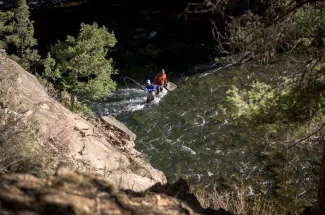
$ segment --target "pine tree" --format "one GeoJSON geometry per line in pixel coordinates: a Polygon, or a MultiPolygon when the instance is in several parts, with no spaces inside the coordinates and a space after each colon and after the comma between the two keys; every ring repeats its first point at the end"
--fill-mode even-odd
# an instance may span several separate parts
{"type": "Polygon", "coordinates": [[[78,37],[67,36],[66,40],[62,42],[59,42],[51,48],[51,52],[49,53],[47,58],[44,62],[45,72],[45,76],[50,78],[59,83],[61,90],[66,91],[71,94],[71,110],[74,110],[74,100],[75,96],[82,96],[83,98],[94,99],[98,99],[110,95],[111,90],[115,90],[116,84],[110,77],[115,71],[112,65],[112,59],[106,59],[107,52],[109,47],[113,47],[117,42],[113,33],[109,33],[105,27],[100,27],[95,23],[91,25],[85,24],[82,23],[78,37]]]}
{"type": "MultiPolygon", "coordinates": [[[[14,15],[13,12],[9,11],[0,11],[0,48],[5,48],[6,46],[6,41],[5,43],[7,33],[12,33],[13,31],[13,26],[11,21],[12,21],[14,15]]],[[[0,1],[0,6],[4,3],[0,1]]]]}
{"type": "Polygon", "coordinates": [[[33,22],[29,19],[30,15],[29,8],[27,4],[26,0],[19,0],[18,5],[14,12],[14,19],[12,23],[12,32],[6,36],[6,42],[14,46],[16,50],[14,54],[18,56],[21,64],[24,68],[29,69],[31,64],[36,62],[40,59],[37,50],[33,48],[37,45],[37,41],[34,37],[34,31],[33,22]]]}

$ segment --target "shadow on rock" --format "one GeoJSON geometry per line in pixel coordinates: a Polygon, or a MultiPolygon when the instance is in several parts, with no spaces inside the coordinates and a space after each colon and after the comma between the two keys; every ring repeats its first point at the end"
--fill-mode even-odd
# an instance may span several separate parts
{"type": "Polygon", "coordinates": [[[175,198],[182,201],[188,205],[193,211],[194,212],[199,214],[214,215],[232,215],[234,214],[228,212],[223,209],[219,208],[221,209],[216,210],[209,208],[206,209],[202,208],[196,196],[191,192],[190,187],[187,182],[183,179],[179,179],[179,180],[172,184],[167,183],[166,185],[162,185],[158,183],[153,186],[145,192],[139,193],[128,190],[126,192],[130,196],[136,197],[138,198],[145,197],[149,193],[153,193],[157,195],[164,195],[175,198]]]}

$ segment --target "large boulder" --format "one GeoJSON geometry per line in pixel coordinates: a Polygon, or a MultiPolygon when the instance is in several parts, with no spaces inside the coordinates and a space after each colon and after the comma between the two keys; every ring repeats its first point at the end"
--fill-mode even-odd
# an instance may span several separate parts
{"type": "MultiPolygon", "coordinates": [[[[131,189],[137,191],[144,190],[157,183],[166,183],[166,177],[162,172],[152,167],[134,147],[134,138],[128,138],[130,134],[125,134],[122,129],[118,129],[103,120],[87,120],[73,113],[48,95],[46,90],[39,82],[36,77],[26,71],[15,62],[7,58],[2,50],[0,53],[0,86],[4,87],[7,86],[4,82],[11,78],[13,84],[9,86],[14,89],[15,100],[19,100],[20,110],[20,117],[24,117],[33,116],[39,123],[43,139],[43,145],[51,149],[56,157],[55,162],[62,160],[71,164],[74,168],[80,171],[89,171],[98,173],[103,175],[113,183],[124,189],[131,189]]],[[[6,108],[8,112],[14,112],[4,101],[10,100],[10,98],[0,98],[0,108],[6,108]]]]}
{"type": "Polygon", "coordinates": [[[11,215],[15,214],[20,215],[31,214],[35,215],[42,214],[71,214],[75,215],[100,214],[104,215],[113,214],[120,215],[124,214],[145,215],[176,215],[185,214],[192,215],[196,214],[217,215],[233,215],[221,209],[215,210],[202,208],[194,195],[189,193],[188,185],[182,180],[172,185],[168,185],[162,186],[158,184],[145,192],[140,192],[122,191],[102,177],[92,174],[83,174],[68,170],[61,166],[58,170],[56,175],[43,179],[38,178],[28,174],[22,174],[0,175],[0,215],[11,215]]]}

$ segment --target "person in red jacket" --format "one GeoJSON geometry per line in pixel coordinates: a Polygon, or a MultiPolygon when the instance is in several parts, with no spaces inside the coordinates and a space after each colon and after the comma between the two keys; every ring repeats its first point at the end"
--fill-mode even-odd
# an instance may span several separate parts
{"type": "Polygon", "coordinates": [[[153,82],[156,86],[157,91],[157,95],[162,91],[164,86],[167,84],[167,77],[165,73],[164,69],[161,69],[160,73],[158,73],[155,77],[153,82]]]}

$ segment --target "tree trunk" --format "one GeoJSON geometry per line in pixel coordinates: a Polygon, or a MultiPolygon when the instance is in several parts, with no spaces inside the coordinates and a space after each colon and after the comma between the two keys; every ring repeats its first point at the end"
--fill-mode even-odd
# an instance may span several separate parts
{"type": "Polygon", "coordinates": [[[70,94],[70,109],[73,113],[74,112],[75,100],[75,96],[72,94],[70,94]]]}
{"type": "Polygon", "coordinates": [[[321,160],[320,173],[319,184],[318,195],[318,199],[316,208],[315,212],[317,212],[314,214],[321,215],[325,215],[325,143],[323,146],[322,162],[321,160]]]}

